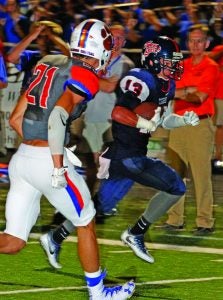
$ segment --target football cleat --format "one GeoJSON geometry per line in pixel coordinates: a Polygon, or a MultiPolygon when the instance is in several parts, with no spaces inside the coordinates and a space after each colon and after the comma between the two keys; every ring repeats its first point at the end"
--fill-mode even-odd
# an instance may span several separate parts
{"type": "Polygon", "coordinates": [[[52,231],[49,232],[45,234],[40,237],[40,243],[44,250],[47,255],[50,265],[55,268],[58,269],[62,268],[62,267],[58,262],[59,253],[61,248],[60,245],[56,244],[52,239],[52,231]]]}
{"type": "Polygon", "coordinates": [[[129,229],[128,229],[124,231],[121,236],[121,240],[132,249],[136,256],[137,256],[143,260],[150,263],[154,263],[154,259],[145,246],[144,241],[144,235],[142,234],[138,235],[134,235],[130,233],[129,229]]]}
{"type": "Polygon", "coordinates": [[[90,291],[90,300],[125,300],[131,298],[135,290],[135,284],[133,281],[129,281],[124,284],[119,286],[109,287],[103,286],[103,287],[100,291],[100,289],[95,293],[91,293],[90,291]]]}

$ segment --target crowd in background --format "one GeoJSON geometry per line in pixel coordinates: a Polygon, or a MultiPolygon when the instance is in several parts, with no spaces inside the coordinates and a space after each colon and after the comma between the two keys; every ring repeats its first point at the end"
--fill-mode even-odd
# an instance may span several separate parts
{"type": "MultiPolygon", "coordinates": [[[[193,0],[169,1],[164,0],[160,1],[149,0],[145,1],[125,1],[121,3],[118,1],[87,1],[87,3],[81,0],[77,1],[67,0],[35,0],[29,1],[17,0],[0,0],[0,38],[5,43],[17,43],[28,34],[33,23],[42,20],[49,20],[59,23],[63,29],[62,38],[65,42],[69,42],[72,29],[81,21],[86,18],[96,18],[102,20],[110,26],[116,22],[124,24],[127,36],[126,48],[141,48],[144,42],[159,35],[165,35],[175,38],[179,43],[182,50],[186,50],[186,34],[190,25],[196,23],[204,23],[210,27],[211,42],[208,50],[221,43],[223,35],[222,22],[222,10],[221,1],[209,2],[201,2],[193,0]],[[125,2],[131,2],[135,5],[125,5],[125,2]]],[[[13,45],[6,44],[8,48],[13,45]]]]}

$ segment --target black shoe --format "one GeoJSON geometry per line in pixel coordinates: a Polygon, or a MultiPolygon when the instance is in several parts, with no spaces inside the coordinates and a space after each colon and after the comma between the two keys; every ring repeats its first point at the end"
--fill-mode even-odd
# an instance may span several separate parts
{"type": "Polygon", "coordinates": [[[201,236],[205,235],[209,235],[213,233],[214,232],[214,228],[213,228],[198,227],[194,230],[193,234],[194,232],[194,235],[201,235],[201,236]]]}
{"type": "Polygon", "coordinates": [[[174,231],[182,231],[184,228],[184,224],[178,226],[169,224],[167,223],[166,223],[162,226],[162,230],[163,228],[164,230],[173,232],[174,231]]]}

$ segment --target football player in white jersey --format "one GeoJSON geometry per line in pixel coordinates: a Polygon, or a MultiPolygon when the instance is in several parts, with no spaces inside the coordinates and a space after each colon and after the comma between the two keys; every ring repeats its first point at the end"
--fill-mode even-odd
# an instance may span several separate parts
{"type": "MultiPolygon", "coordinates": [[[[40,199],[43,194],[55,208],[59,211],[77,228],[78,244],[78,252],[81,264],[84,271],[89,293],[89,300],[103,300],[107,299],[122,300],[130,298],[135,288],[134,282],[130,281],[121,286],[105,287],[103,281],[106,274],[101,271],[98,248],[94,225],[95,209],[87,186],[82,176],[77,173],[68,158],[64,147],[66,128],[70,116],[77,107],[92,99],[98,91],[99,85],[97,72],[106,67],[111,55],[113,37],[108,27],[100,20],[89,19],[80,23],[73,31],[70,45],[71,57],[60,55],[49,55],[40,60],[35,69],[29,87],[21,97],[10,119],[10,124],[22,138],[22,142],[17,151],[13,156],[9,165],[10,189],[7,196],[6,209],[6,226],[4,233],[0,235],[0,254],[13,254],[18,252],[25,246],[32,228],[36,221],[40,211],[40,199]]],[[[48,250],[54,253],[56,245],[48,250]]]]}

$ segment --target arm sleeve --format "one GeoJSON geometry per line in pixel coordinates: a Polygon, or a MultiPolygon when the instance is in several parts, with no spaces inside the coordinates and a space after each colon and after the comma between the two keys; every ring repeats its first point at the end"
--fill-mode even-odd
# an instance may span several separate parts
{"type": "Polygon", "coordinates": [[[55,106],[52,111],[49,117],[48,124],[48,141],[50,149],[52,155],[59,154],[63,154],[64,150],[65,135],[66,129],[67,120],[69,116],[69,115],[65,109],[60,106],[55,106]]]}

